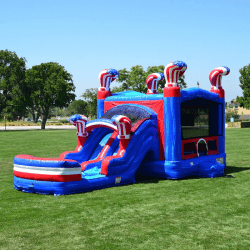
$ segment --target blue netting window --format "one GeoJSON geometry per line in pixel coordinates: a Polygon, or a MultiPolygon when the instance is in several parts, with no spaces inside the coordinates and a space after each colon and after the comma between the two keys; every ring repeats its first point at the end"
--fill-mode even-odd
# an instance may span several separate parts
{"type": "Polygon", "coordinates": [[[111,119],[114,115],[122,115],[126,116],[131,120],[132,126],[138,121],[142,119],[149,118],[151,118],[151,114],[144,109],[140,107],[129,105],[119,105],[107,111],[101,118],[111,119]]]}

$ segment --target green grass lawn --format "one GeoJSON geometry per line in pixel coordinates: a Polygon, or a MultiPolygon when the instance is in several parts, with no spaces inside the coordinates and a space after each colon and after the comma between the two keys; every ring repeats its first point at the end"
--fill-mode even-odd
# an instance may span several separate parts
{"type": "Polygon", "coordinates": [[[24,131],[0,132],[0,249],[126,249],[245,249],[250,249],[250,129],[226,129],[227,174],[236,178],[224,178],[206,179],[192,178],[175,181],[156,179],[141,179],[136,184],[116,187],[79,194],[55,197],[51,195],[43,195],[24,193],[13,189],[13,157],[18,154],[28,154],[44,157],[56,157],[63,151],[73,150],[76,146],[77,142],[76,132],[71,130],[43,131],[24,131]]]}

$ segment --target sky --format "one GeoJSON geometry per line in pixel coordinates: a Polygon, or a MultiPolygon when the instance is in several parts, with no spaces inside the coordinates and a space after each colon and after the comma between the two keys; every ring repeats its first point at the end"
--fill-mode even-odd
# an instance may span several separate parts
{"type": "MultiPolygon", "coordinates": [[[[63,66],[73,77],[77,98],[88,88],[99,88],[98,76],[100,71],[107,68],[113,68],[119,70],[125,68],[130,70],[132,66],[141,65],[146,69],[150,66],[166,65],[173,61],[180,60],[185,62],[188,68],[185,73],[185,81],[189,87],[196,87],[198,80],[202,89],[210,90],[209,74],[215,67],[226,66],[230,68],[230,74],[223,77],[222,83],[226,96],[226,101],[230,101],[238,96],[242,96],[242,91],[239,85],[239,69],[250,63],[250,17],[249,13],[250,5],[250,0],[196,0],[180,0],[176,1],[162,0],[119,0],[115,1],[95,0],[0,0],[0,50],[15,51],[19,57],[25,57],[27,61],[27,68],[47,62],[56,62],[63,66]]],[[[113,82],[110,87],[119,86],[119,83],[113,82]]]]}

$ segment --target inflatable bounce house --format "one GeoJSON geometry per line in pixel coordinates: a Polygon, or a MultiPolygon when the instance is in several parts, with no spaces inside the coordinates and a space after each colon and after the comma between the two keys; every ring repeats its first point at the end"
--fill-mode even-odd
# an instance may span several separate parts
{"type": "Polygon", "coordinates": [[[69,118],[70,122],[77,127],[78,144],[75,151],[64,152],[57,158],[40,158],[29,155],[17,155],[14,159],[14,188],[25,192],[47,194],[61,195],[84,192],[104,188],[131,183],[135,182],[135,175],[141,175],[171,179],[178,179],[190,176],[196,176],[210,178],[223,176],[226,165],[225,142],[225,108],[224,91],[221,84],[221,76],[229,74],[230,70],[226,67],[219,67],[211,71],[209,76],[212,86],[210,92],[197,87],[181,90],[177,83],[179,77],[184,74],[188,66],[183,62],[177,61],[169,64],[164,68],[164,73],[155,73],[148,76],[146,82],[148,89],[146,94],[133,91],[128,91],[112,94],[110,90],[110,83],[118,77],[119,73],[114,69],[104,70],[99,73],[100,85],[97,95],[97,119],[90,121],[83,115],[75,115],[69,118]],[[161,95],[157,91],[157,83],[165,78],[166,84],[161,95]]]}

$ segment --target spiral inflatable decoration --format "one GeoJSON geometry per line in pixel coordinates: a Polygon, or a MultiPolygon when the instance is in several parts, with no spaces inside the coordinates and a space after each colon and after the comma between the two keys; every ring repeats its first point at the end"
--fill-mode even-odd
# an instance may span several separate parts
{"type": "Polygon", "coordinates": [[[121,115],[116,115],[112,117],[112,121],[117,125],[118,129],[118,139],[130,139],[131,125],[131,121],[128,117],[121,115]]]}
{"type": "Polygon", "coordinates": [[[212,87],[211,90],[215,90],[220,89],[222,88],[221,84],[222,76],[227,75],[230,73],[230,69],[228,67],[224,66],[220,67],[218,67],[211,71],[209,75],[209,79],[211,83],[212,87]]]}
{"type": "Polygon", "coordinates": [[[174,61],[176,62],[172,62],[168,64],[167,64],[164,70],[165,80],[166,78],[166,83],[165,87],[178,87],[178,84],[177,84],[179,77],[181,77],[185,72],[187,68],[187,64],[185,62],[181,61],[174,61]]]}
{"type": "Polygon", "coordinates": [[[70,123],[74,125],[75,126],[76,126],[78,132],[77,133],[78,136],[83,137],[85,137],[89,134],[85,131],[86,123],[88,122],[88,118],[85,116],[77,114],[78,115],[74,115],[69,118],[70,123]]]}
{"type": "Polygon", "coordinates": [[[156,94],[159,92],[157,91],[158,83],[159,81],[164,80],[164,74],[162,73],[153,73],[151,74],[147,77],[146,82],[148,89],[147,94],[156,94]]]}
{"type": "Polygon", "coordinates": [[[117,70],[113,69],[106,69],[102,70],[99,74],[99,78],[100,84],[99,91],[110,91],[110,83],[116,79],[118,78],[119,74],[119,72],[117,70]]]}

